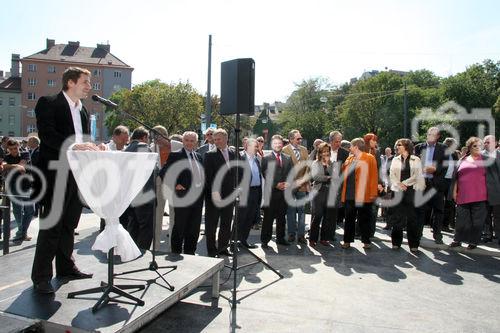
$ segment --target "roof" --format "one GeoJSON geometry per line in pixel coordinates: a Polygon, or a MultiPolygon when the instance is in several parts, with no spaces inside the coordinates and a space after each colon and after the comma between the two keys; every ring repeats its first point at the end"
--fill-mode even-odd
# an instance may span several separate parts
{"type": "Polygon", "coordinates": [[[5,91],[21,91],[21,77],[9,77],[9,78],[0,83],[0,90],[5,91]]]}
{"type": "Polygon", "coordinates": [[[68,44],[57,44],[29,56],[23,58],[23,60],[35,60],[56,61],[58,62],[63,61],[81,63],[112,66],[131,67],[109,52],[106,48],[107,45],[103,47],[87,47],[79,46],[79,43],[74,43],[72,42],[68,44]]]}

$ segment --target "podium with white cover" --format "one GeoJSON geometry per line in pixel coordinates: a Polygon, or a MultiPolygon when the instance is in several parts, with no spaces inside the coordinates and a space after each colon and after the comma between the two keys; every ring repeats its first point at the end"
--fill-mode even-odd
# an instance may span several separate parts
{"type": "MultiPolygon", "coordinates": [[[[129,234],[119,222],[119,218],[137,195],[142,189],[152,173],[158,158],[158,153],[141,153],[106,151],[68,151],[67,156],[70,167],[77,183],[80,192],[88,205],[96,215],[105,219],[106,223],[104,231],[98,235],[91,249],[108,252],[108,283],[101,283],[100,287],[69,293],[68,299],[80,295],[102,292],[103,294],[91,310],[95,312],[110,301],[110,292],[134,301],[138,305],[143,306],[145,302],[127,293],[123,289],[144,289],[145,285],[114,285],[113,258],[115,254],[120,256],[122,261],[130,261],[140,256],[141,252],[129,234]]],[[[129,303],[113,297],[112,302],[129,303]]]]}

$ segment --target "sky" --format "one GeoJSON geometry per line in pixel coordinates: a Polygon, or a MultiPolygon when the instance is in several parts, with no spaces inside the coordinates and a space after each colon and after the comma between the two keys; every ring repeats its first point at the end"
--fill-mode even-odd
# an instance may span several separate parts
{"type": "Polygon", "coordinates": [[[333,85],[340,85],[368,70],[393,69],[407,71],[427,68],[440,76],[445,77],[465,70],[467,66],[487,59],[500,60],[500,2],[495,0],[381,0],[377,1],[295,0],[240,1],[232,0],[151,0],[133,1],[129,0],[71,1],[49,0],[0,1],[0,70],[10,71],[11,53],[19,53],[22,58],[45,49],[46,38],[55,39],[56,43],[79,41],[81,46],[94,46],[98,43],[109,43],[113,54],[133,68],[132,85],[156,78],[168,83],[189,82],[203,95],[207,91],[208,35],[212,34],[212,94],[220,95],[220,62],[237,58],[253,58],[256,64],[255,83],[255,103],[260,104],[264,102],[285,101],[301,81],[317,77],[327,78],[333,85]]]}

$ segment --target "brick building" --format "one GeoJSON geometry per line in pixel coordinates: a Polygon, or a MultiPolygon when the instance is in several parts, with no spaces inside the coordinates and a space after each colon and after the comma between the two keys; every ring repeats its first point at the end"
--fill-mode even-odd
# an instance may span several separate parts
{"type": "Polygon", "coordinates": [[[32,132],[36,132],[36,121],[34,110],[38,98],[44,95],[50,95],[57,94],[62,88],[61,76],[65,69],[72,66],[78,66],[88,69],[92,74],[91,80],[92,88],[89,98],[83,101],[90,114],[96,115],[97,123],[96,141],[102,141],[108,139],[108,134],[104,124],[104,106],[91,100],[90,96],[96,94],[107,98],[114,92],[123,88],[131,90],[131,76],[134,69],[110,53],[110,44],[99,44],[95,47],[81,47],[79,42],[68,42],[68,44],[56,44],[54,39],[46,39],[46,49],[21,59],[22,68],[21,89],[21,135],[26,136],[32,132]]]}

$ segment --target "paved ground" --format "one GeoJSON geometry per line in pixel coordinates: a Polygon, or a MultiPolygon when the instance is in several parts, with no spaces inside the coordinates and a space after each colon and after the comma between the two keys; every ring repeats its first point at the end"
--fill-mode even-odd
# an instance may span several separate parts
{"type": "MultiPolygon", "coordinates": [[[[260,264],[239,270],[237,276],[238,297],[240,301],[235,311],[231,310],[230,303],[223,297],[230,298],[233,278],[229,269],[222,271],[221,299],[211,300],[209,283],[165,312],[140,332],[295,332],[300,331],[323,332],[500,332],[500,305],[497,298],[500,293],[500,251],[497,245],[481,246],[477,250],[450,249],[445,245],[436,245],[430,240],[430,231],[425,228],[421,251],[418,255],[411,254],[405,244],[401,250],[392,250],[386,231],[378,229],[373,249],[363,250],[358,242],[351,250],[342,250],[338,241],[329,247],[318,245],[315,249],[305,246],[278,247],[271,241],[272,249],[265,251],[259,248],[253,252],[284,274],[283,280],[260,264]]],[[[98,217],[88,213],[83,215],[78,229],[98,228],[98,217]]],[[[19,251],[28,246],[34,246],[34,240],[11,247],[11,251],[19,251]]],[[[199,254],[205,254],[205,242],[200,237],[199,254]]],[[[243,264],[253,259],[246,253],[239,258],[243,264]]],[[[252,230],[251,241],[258,242],[259,231],[252,230]]],[[[36,221],[34,221],[31,234],[36,236],[36,221]]],[[[449,243],[451,234],[446,234],[444,243],[449,243]]]]}

